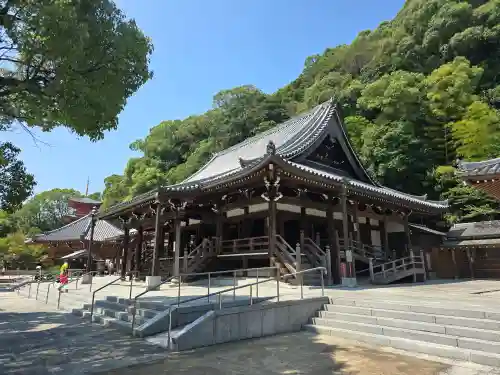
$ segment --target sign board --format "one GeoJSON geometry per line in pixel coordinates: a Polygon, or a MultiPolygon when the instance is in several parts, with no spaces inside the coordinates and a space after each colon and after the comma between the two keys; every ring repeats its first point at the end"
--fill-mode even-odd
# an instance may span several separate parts
{"type": "Polygon", "coordinates": [[[346,260],[348,263],[352,263],[353,261],[353,255],[352,250],[346,250],[346,260]]]}

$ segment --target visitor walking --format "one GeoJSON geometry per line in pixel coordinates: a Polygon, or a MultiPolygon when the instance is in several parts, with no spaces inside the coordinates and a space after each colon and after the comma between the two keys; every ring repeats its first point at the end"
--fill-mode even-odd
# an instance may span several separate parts
{"type": "Polygon", "coordinates": [[[59,284],[60,282],[59,291],[69,292],[68,291],[66,288],[67,285],[69,280],[68,275],[68,271],[69,265],[67,261],[65,261],[63,265],[60,267],[59,284]]]}

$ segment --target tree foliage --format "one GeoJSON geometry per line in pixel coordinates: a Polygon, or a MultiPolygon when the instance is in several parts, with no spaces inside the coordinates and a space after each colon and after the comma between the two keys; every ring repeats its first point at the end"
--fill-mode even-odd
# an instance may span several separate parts
{"type": "Polygon", "coordinates": [[[73,189],[54,189],[37,194],[26,202],[14,215],[18,229],[27,234],[31,234],[45,232],[59,228],[65,224],[63,218],[72,213],[68,204],[69,198],[83,196],[80,192],[73,189]]]}
{"type": "Polygon", "coordinates": [[[361,31],[351,44],[328,48],[322,53],[307,57],[302,72],[297,79],[272,94],[266,94],[251,85],[222,91],[214,96],[214,108],[203,114],[180,120],[165,121],[154,127],[144,139],[135,142],[130,146],[143,155],[129,161],[122,176],[114,175],[107,178],[103,198],[105,207],[153,188],[159,184],[179,182],[201,167],[212,154],[239,141],[333,97],[342,109],[347,129],[352,142],[370,173],[383,184],[415,194],[427,194],[433,198],[449,198],[452,205],[452,212],[448,218],[450,222],[497,217],[497,204],[483,194],[464,185],[448,173],[437,173],[441,166],[451,167],[457,158],[477,160],[499,155],[500,64],[500,0],[408,0],[394,19],[381,24],[374,30],[361,31]]]}
{"type": "Polygon", "coordinates": [[[21,150],[9,142],[0,142],[0,210],[12,212],[21,206],[24,201],[32,194],[35,185],[34,176],[27,172],[23,162],[17,158],[21,150]]]}
{"type": "Polygon", "coordinates": [[[152,76],[147,63],[153,46],[138,28],[133,20],[127,20],[112,0],[77,0],[73,1],[57,0],[0,0],[0,48],[2,52],[0,59],[0,120],[4,126],[16,121],[48,131],[58,126],[65,126],[79,135],[87,135],[93,140],[102,138],[104,131],[116,128],[118,115],[131,95],[152,76]]]}

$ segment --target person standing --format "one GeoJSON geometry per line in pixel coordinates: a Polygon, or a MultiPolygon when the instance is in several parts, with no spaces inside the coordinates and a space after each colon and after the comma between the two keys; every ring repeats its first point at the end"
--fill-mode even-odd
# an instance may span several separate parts
{"type": "Polygon", "coordinates": [[[67,292],[66,285],[67,285],[69,280],[68,277],[68,271],[69,265],[67,261],[65,261],[63,265],[60,268],[59,283],[60,281],[59,291],[63,291],[67,292]]]}

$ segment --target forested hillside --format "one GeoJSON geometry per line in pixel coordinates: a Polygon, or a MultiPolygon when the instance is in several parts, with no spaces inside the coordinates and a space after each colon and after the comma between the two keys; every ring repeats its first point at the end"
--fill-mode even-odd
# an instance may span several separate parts
{"type": "Polygon", "coordinates": [[[159,184],[178,182],[194,172],[214,153],[333,97],[341,107],[350,138],[368,170],[383,184],[407,192],[451,199],[452,212],[448,218],[451,222],[493,218],[498,216],[498,205],[477,191],[462,185],[453,175],[453,166],[457,158],[473,160],[500,156],[500,0],[408,0],[394,20],[380,24],[376,30],[362,31],[351,44],[327,48],[323,53],[306,58],[302,74],[294,81],[272,94],[267,94],[250,85],[222,91],[213,98],[213,109],[201,115],[179,120],[164,121],[153,128],[146,137],[133,143],[130,148],[142,152],[143,156],[129,160],[123,175],[112,175],[105,179],[104,208],[154,188],[159,184]]]}

